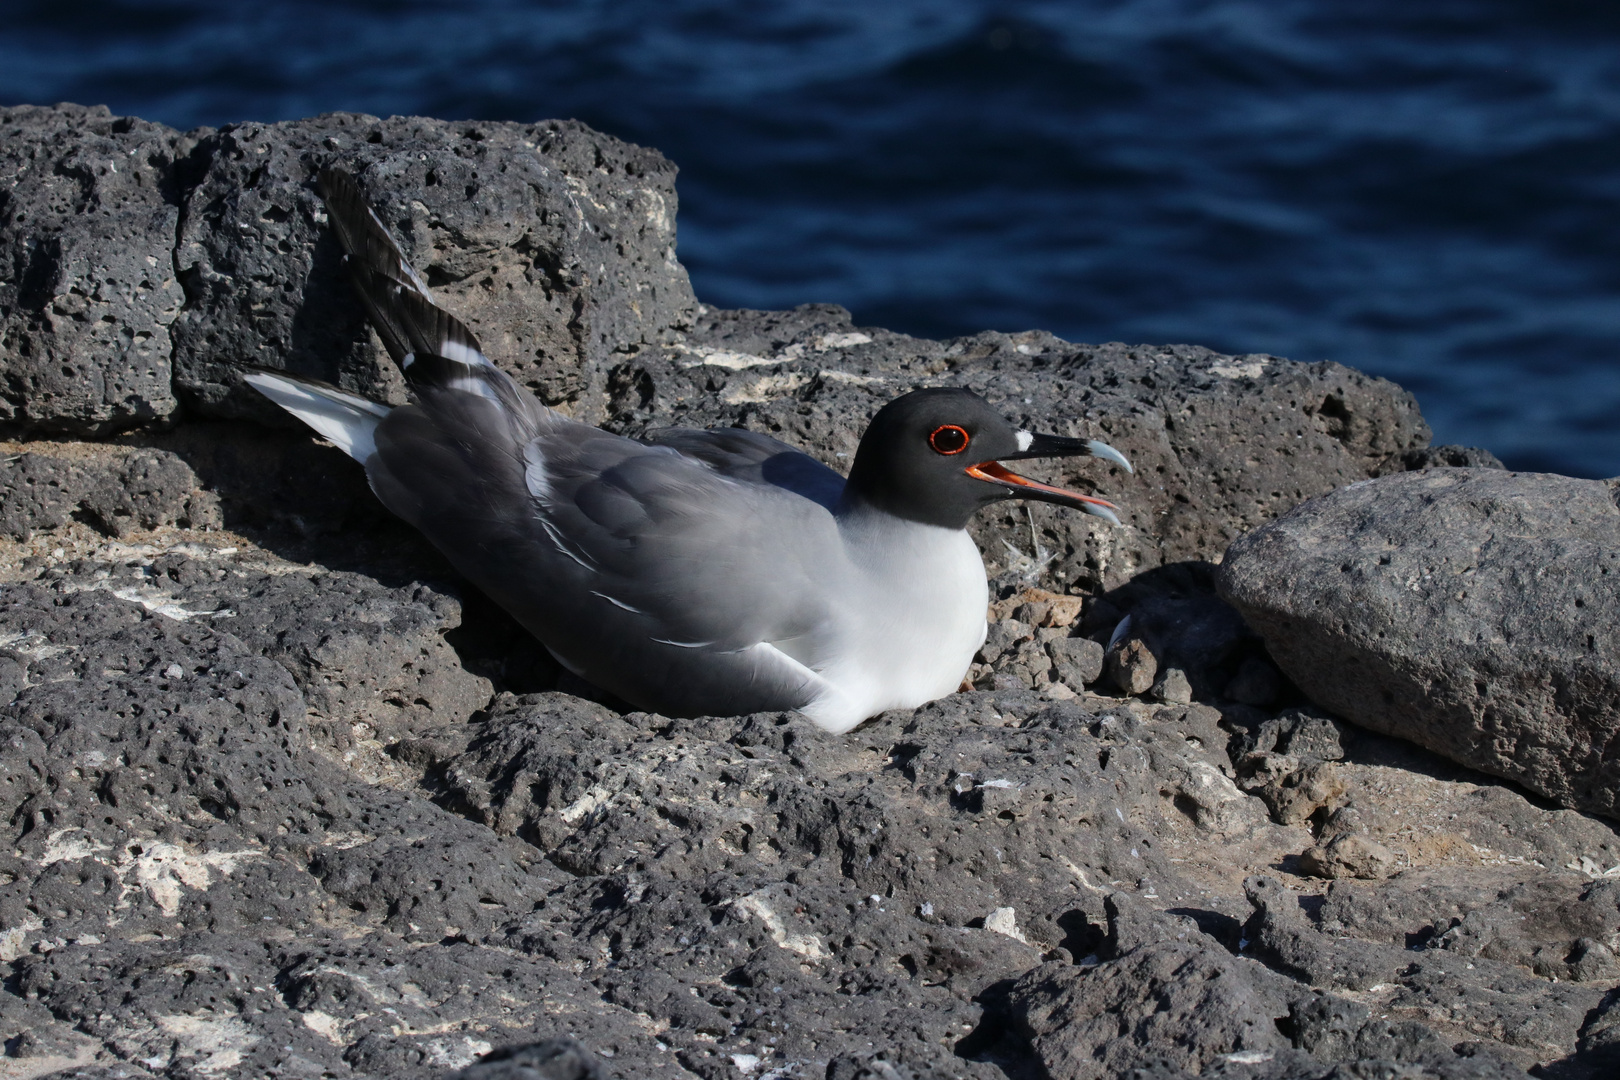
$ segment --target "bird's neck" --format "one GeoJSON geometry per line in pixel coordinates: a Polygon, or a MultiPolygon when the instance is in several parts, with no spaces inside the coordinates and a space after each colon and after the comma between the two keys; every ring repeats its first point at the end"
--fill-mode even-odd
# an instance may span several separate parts
{"type": "Polygon", "coordinates": [[[908,525],[959,532],[964,530],[976,507],[958,508],[943,506],[936,501],[907,497],[907,491],[865,482],[857,471],[852,471],[833,513],[842,526],[847,521],[856,524],[879,522],[902,522],[908,525]]]}

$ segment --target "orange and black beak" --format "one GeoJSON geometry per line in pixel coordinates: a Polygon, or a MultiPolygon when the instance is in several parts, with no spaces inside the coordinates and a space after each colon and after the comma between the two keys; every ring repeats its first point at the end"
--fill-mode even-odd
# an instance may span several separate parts
{"type": "MultiPolygon", "coordinates": [[[[1115,505],[1104,500],[1035,481],[1012,472],[995,459],[968,465],[964,471],[972,478],[1007,488],[1007,497],[1039,500],[1069,506],[1102,518],[1116,525],[1120,524],[1115,505]]],[[[1116,449],[1103,442],[1019,432],[1019,451],[1001,456],[1005,460],[1081,456],[1093,456],[1116,463],[1128,472],[1134,472],[1128,460],[1116,449]]]]}

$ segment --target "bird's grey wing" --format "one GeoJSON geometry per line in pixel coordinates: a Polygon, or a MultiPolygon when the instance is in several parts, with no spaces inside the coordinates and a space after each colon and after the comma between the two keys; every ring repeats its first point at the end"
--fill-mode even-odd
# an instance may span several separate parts
{"type": "Polygon", "coordinates": [[[670,428],[650,430],[645,437],[648,443],[674,448],[685,455],[708,465],[723,475],[743,482],[772,485],[802,496],[830,510],[836,507],[844,487],[845,478],[807,454],[767,435],[738,428],[704,430],[670,428]]]}
{"type": "Polygon", "coordinates": [[[483,395],[426,381],[416,388],[419,403],[395,409],[378,427],[368,475],[382,502],[423,532],[466,576],[520,620],[575,671],[635,704],[671,714],[729,713],[798,707],[820,692],[819,677],[802,663],[807,635],[823,619],[842,548],[832,515],[815,503],[769,484],[747,484],[667,447],[643,445],[563,418],[512,386],[533,407],[522,411],[506,401],[508,377],[463,370],[457,381],[483,377],[493,386],[483,395]]]}
{"type": "Polygon", "coordinates": [[[737,651],[765,641],[789,649],[820,621],[843,552],[835,521],[825,507],[786,488],[727,473],[665,444],[648,446],[594,432],[598,438],[543,434],[528,448],[530,486],[558,539],[594,567],[598,591],[654,620],[660,638],[694,648],[737,651]]]}

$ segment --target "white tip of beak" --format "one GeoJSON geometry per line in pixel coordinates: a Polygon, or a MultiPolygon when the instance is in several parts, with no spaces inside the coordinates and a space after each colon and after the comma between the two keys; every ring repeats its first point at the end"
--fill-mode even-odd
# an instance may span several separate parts
{"type": "Polygon", "coordinates": [[[1124,455],[1119,451],[1106,443],[1096,440],[1091,440],[1087,444],[1092,456],[1111,461],[1122,467],[1129,473],[1134,473],[1134,469],[1124,455]]]}
{"type": "Polygon", "coordinates": [[[1121,525],[1121,521],[1113,511],[1106,507],[1089,503],[1085,503],[1082,508],[1087,513],[1105,520],[1116,526],[1121,525]]]}

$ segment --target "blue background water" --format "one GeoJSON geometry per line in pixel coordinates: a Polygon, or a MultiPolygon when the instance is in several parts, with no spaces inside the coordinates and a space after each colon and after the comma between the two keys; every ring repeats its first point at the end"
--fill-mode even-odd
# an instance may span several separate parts
{"type": "Polygon", "coordinates": [[[860,321],[930,336],[1041,327],[1077,341],[1195,342],[1228,351],[1338,360],[1397,380],[1417,394],[1440,440],[1487,445],[1512,465],[1590,476],[1620,475],[1620,5],[1589,0],[1361,0],[973,2],[969,0],[650,0],[557,4],[469,0],[455,3],[41,0],[5,4],[0,26],[0,102],[91,102],[179,127],[294,118],[337,109],[517,121],[569,116],[663,151],[681,166],[680,252],[702,300],[720,306],[782,307],[813,300],[846,304],[860,321]]]}

